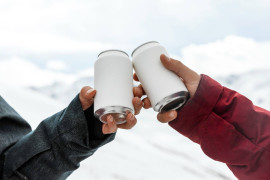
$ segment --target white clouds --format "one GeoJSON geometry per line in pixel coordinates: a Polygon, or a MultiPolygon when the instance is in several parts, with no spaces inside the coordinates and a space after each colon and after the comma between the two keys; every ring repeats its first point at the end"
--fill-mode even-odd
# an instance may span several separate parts
{"type": "MultiPolygon", "coordinates": [[[[221,75],[238,74],[258,69],[270,69],[270,42],[258,42],[251,39],[235,36],[229,36],[222,40],[210,43],[198,45],[191,45],[182,49],[182,58],[177,55],[175,57],[183,61],[187,65],[198,72],[208,74],[215,77],[221,75]]],[[[68,74],[58,72],[67,68],[66,64],[62,61],[58,60],[54,61],[50,61],[46,64],[48,69],[42,69],[26,60],[19,58],[11,58],[13,59],[0,60],[0,81],[9,84],[24,86],[37,86],[48,85],[56,81],[67,83],[71,83],[76,79],[87,76],[93,76],[93,66],[86,69],[82,69],[78,74],[68,74]]]]}
{"type": "MultiPolygon", "coordinates": [[[[68,67],[76,67],[76,71],[88,64],[90,57],[94,59],[100,51],[112,48],[121,49],[130,53],[138,45],[149,40],[156,40],[163,44],[171,53],[176,54],[182,49],[182,54],[186,63],[200,72],[210,74],[223,74],[244,72],[252,68],[269,68],[269,43],[257,42],[247,38],[242,38],[235,36],[227,36],[230,34],[247,35],[263,38],[269,37],[270,24],[266,20],[270,18],[269,9],[269,1],[263,0],[247,2],[243,0],[237,2],[230,0],[208,0],[204,1],[196,0],[192,1],[186,0],[163,0],[155,1],[133,0],[129,1],[121,0],[110,1],[102,0],[97,1],[91,0],[57,0],[53,1],[43,0],[29,0],[25,1],[15,0],[0,1],[0,56],[10,59],[15,56],[19,59],[39,60],[46,64],[47,59],[58,60],[63,62],[47,62],[47,68],[52,69],[46,73],[54,73],[59,70],[64,70],[68,67]],[[85,63],[77,63],[79,56],[80,61],[85,63]],[[215,40],[227,37],[223,40],[217,41],[215,40]],[[187,47],[188,44],[196,44],[187,47]],[[200,43],[203,45],[195,45],[200,43]]],[[[31,69],[37,73],[43,70],[34,65],[31,69]]],[[[94,71],[90,69],[81,74],[90,74],[94,71]]],[[[1,80],[4,68],[0,67],[1,80]]],[[[52,78],[61,76],[53,74],[52,78]]],[[[20,82],[28,81],[29,77],[20,82]]],[[[50,83],[46,78],[43,82],[50,83]]],[[[2,66],[2,60],[6,62],[5,58],[0,60],[2,66]]]]}
{"type": "Polygon", "coordinates": [[[75,75],[71,75],[53,71],[42,69],[31,63],[25,60],[18,58],[13,58],[11,59],[5,60],[1,60],[0,63],[0,82],[6,84],[10,84],[14,86],[40,86],[49,85],[55,82],[56,81],[67,83],[71,83],[72,82],[76,79],[75,75]]]}
{"type": "Polygon", "coordinates": [[[214,6],[214,3],[210,1],[212,0],[207,0],[203,1],[199,0],[188,1],[184,0],[161,0],[159,5],[161,10],[162,14],[178,20],[180,20],[176,23],[184,23],[185,25],[192,26],[197,25],[204,21],[207,17],[216,15],[216,10],[214,6]]]}
{"type": "Polygon", "coordinates": [[[40,33],[29,33],[19,32],[21,33],[15,32],[7,32],[3,34],[0,34],[0,48],[11,52],[23,54],[47,53],[64,53],[68,54],[71,53],[94,52],[98,52],[102,49],[106,49],[112,46],[109,43],[95,42],[79,41],[73,40],[67,37],[52,35],[54,34],[40,33]]]}
{"type": "Polygon", "coordinates": [[[252,39],[234,36],[229,36],[222,40],[206,44],[198,45],[193,45],[186,47],[182,49],[182,61],[200,73],[204,73],[212,75],[222,75],[237,74],[257,69],[270,69],[270,42],[257,42],[252,39]]]}
{"type": "Polygon", "coordinates": [[[122,48],[130,51],[137,45],[149,40],[157,40],[174,48],[192,43],[213,41],[213,39],[220,38],[230,34],[241,34],[238,27],[241,23],[249,34],[257,34],[261,31],[268,33],[267,29],[270,25],[265,20],[269,17],[267,7],[270,4],[263,0],[251,2],[241,1],[237,2],[233,1],[222,1],[208,0],[204,1],[196,0],[192,1],[186,0],[164,0],[156,1],[152,0],[146,1],[142,0],[130,1],[120,0],[110,1],[102,0],[98,1],[90,0],[68,0],[64,1],[58,0],[53,1],[39,0],[29,0],[25,1],[14,0],[0,1],[0,49],[2,53],[8,53],[13,55],[45,53],[61,53],[65,54],[76,53],[84,53],[95,52],[110,48],[122,48]],[[248,23],[252,25],[255,20],[257,28],[261,25],[267,28],[258,28],[252,31],[246,27],[248,23]],[[248,22],[235,22],[234,18],[248,22]],[[252,20],[251,24],[248,20],[252,20]]]}
{"type": "Polygon", "coordinates": [[[48,69],[61,71],[62,70],[67,70],[67,66],[66,63],[65,63],[62,61],[57,61],[59,60],[54,61],[50,60],[52,61],[48,61],[46,65],[46,66],[48,69]]]}
{"type": "Polygon", "coordinates": [[[92,67],[90,68],[88,68],[81,71],[77,74],[77,77],[80,78],[91,76],[94,76],[94,68],[92,67]]]}

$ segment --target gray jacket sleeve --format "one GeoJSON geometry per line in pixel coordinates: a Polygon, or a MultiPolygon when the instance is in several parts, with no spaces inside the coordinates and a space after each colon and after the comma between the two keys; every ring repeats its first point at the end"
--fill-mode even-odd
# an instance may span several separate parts
{"type": "Polygon", "coordinates": [[[1,179],[3,171],[4,155],[5,152],[20,139],[31,131],[31,127],[11,106],[9,106],[7,102],[0,96],[0,179],[1,179]]]}
{"type": "MultiPolygon", "coordinates": [[[[29,179],[33,180],[37,179],[41,180],[45,179],[47,180],[66,179],[72,172],[78,168],[80,162],[93,154],[98,148],[114,139],[115,134],[107,135],[103,135],[101,132],[101,124],[93,115],[93,106],[88,110],[89,114],[83,111],[79,100],[79,96],[76,96],[74,100],[71,102],[67,108],[41,122],[41,123],[36,130],[17,138],[5,151],[3,157],[4,157],[3,166],[3,180],[18,179],[29,179]]],[[[0,130],[6,128],[0,126],[0,130]]],[[[28,126],[26,131],[30,131],[28,126]]],[[[0,151],[1,149],[2,143],[0,146],[0,151]]],[[[6,127],[8,130],[9,126],[6,127]]]]}

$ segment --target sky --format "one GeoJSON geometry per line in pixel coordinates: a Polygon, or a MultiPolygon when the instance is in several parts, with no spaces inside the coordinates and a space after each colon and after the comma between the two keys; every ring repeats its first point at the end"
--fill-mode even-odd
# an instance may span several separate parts
{"type": "Polygon", "coordinates": [[[51,84],[55,81],[61,81],[70,82],[83,75],[93,74],[93,65],[99,53],[107,49],[120,49],[125,51],[129,54],[139,45],[148,41],[155,40],[161,43],[167,50],[171,56],[179,59],[200,73],[205,73],[213,76],[235,74],[249,71],[253,69],[270,69],[270,22],[270,1],[266,0],[204,0],[160,0],[156,1],[130,0],[100,1],[88,0],[28,0],[24,1],[14,0],[0,0],[0,82],[15,84],[21,86],[39,86],[51,84]]]}

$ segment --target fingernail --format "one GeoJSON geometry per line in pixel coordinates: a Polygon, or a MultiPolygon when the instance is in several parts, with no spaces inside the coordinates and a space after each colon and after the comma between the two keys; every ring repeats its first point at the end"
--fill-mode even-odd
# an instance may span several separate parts
{"type": "Polygon", "coordinates": [[[169,115],[170,118],[174,118],[175,117],[175,113],[174,112],[170,112],[169,115]]]}
{"type": "Polygon", "coordinates": [[[167,56],[165,55],[167,61],[168,61],[172,60],[167,56]]]}
{"type": "Polygon", "coordinates": [[[90,89],[85,93],[89,94],[94,91],[94,89],[90,89]]]}

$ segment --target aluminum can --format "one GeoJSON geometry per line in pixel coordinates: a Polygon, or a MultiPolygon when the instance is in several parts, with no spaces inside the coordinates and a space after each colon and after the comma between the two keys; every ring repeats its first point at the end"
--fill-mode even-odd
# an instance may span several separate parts
{"type": "Polygon", "coordinates": [[[143,87],[146,94],[149,98],[154,110],[157,112],[162,112],[171,110],[175,110],[183,106],[189,97],[189,93],[181,78],[171,71],[165,68],[162,63],[160,59],[160,55],[164,54],[169,57],[169,56],[165,48],[155,41],[151,41],[143,44],[138,47],[133,51],[132,56],[132,60],[134,69],[143,87]]]}
{"type": "Polygon", "coordinates": [[[108,50],[100,53],[94,65],[94,87],[97,91],[94,99],[94,111],[95,117],[99,118],[100,122],[107,123],[106,119],[108,115],[112,115],[118,125],[126,122],[126,118],[127,112],[134,113],[134,108],[132,103],[133,95],[133,70],[132,63],[128,55],[124,51],[118,50],[108,50]]]}

